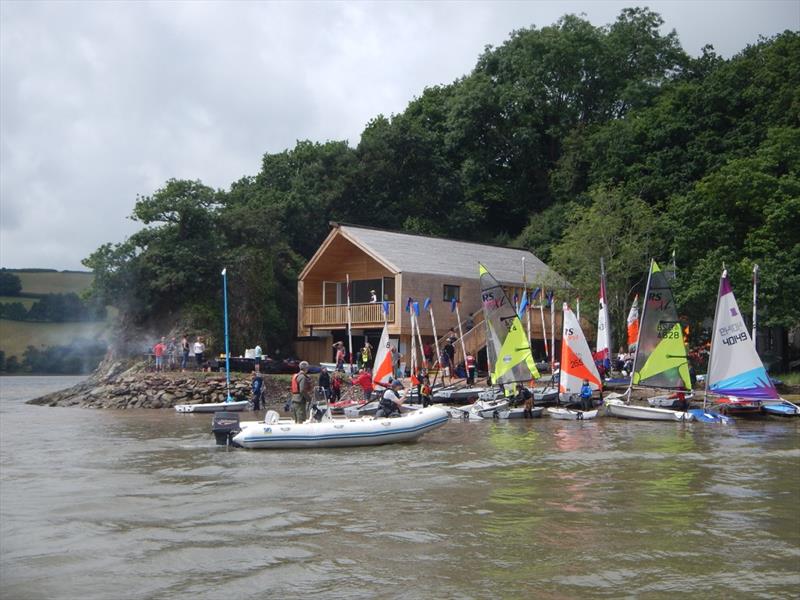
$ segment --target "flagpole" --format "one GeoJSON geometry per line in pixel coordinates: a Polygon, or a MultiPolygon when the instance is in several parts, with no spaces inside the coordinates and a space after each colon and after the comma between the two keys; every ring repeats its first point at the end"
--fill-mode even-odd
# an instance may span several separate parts
{"type": "Polygon", "coordinates": [[[226,368],[226,383],[227,397],[226,402],[231,402],[232,398],[230,392],[230,367],[229,334],[227,300],[227,279],[226,268],[224,268],[221,273],[223,278],[223,291],[224,313],[224,334],[225,346],[226,368]]]}
{"type": "Polygon", "coordinates": [[[752,309],[753,313],[752,322],[752,340],[757,353],[757,292],[759,269],[758,265],[754,263],[753,270],[753,292],[752,309]]]}
{"type": "Polygon", "coordinates": [[[349,366],[349,375],[353,376],[352,361],[352,322],[351,313],[350,290],[350,283],[349,272],[346,276],[346,289],[347,311],[348,342],[349,366]]]}
{"type": "Polygon", "coordinates": [[[413,376],[416,370],[416,362],[417,360],[416,351],[415,322],[413,300],[410,306],[411,341],[410,350],[411,348],[410,372],[413,376]]]}

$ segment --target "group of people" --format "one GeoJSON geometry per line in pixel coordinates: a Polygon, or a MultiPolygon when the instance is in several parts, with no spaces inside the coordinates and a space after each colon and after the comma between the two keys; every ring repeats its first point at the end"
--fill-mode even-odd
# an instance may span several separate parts
{"type": "Polygon", "coordinates": [[[158,372],[180,368],[183,373],[189,366],[190,360],[193,356],[197,369],[203,369],[205,362],[204,356],[206,348],[202,336],[197,336],[192,344],[187,336],[183,336],[178,344],[177,337],[173,337],[168,340],[162,336],[152,348],[152,353],[155,359],[154,369],[158,372]]]}

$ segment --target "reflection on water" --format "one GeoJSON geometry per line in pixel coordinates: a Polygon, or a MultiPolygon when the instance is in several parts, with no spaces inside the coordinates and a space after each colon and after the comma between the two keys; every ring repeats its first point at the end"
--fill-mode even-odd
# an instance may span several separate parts
{"type": "Polygon", "coordinates": [[[800,583],[800,451],[798,421],[741,422],[733,427],[611,420],[451,423],[416,444],[321,451],[231,451],[213,446],[209,416],[147,410],[115,412],[27,406],[24,399],[70,384],[71,378],[0,378],[0,577],[4,598],[294,598],[312,595],[328,598],[469,598],[664,597],[677,592],[716,597],[794,597],[800,583]]]}

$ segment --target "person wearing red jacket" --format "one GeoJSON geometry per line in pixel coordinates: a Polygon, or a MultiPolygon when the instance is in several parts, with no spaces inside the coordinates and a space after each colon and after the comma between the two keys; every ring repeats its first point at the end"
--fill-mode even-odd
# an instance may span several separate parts
{"type": "Polygon", "coordinates": [[[364,393],[364,397],[365,401],[369,401],[373,390],[372,377],[369,369],[360,369],[359,374],[351,380],[351,384],[360,386],[364,393]]]}

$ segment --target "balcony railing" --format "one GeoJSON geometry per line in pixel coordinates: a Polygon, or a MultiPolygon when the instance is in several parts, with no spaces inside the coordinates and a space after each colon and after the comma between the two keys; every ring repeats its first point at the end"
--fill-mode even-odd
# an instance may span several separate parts
{"type": "MultiPolygon", "coordinates": [[[[347,305],[324,305],[303,306],[303,326],[310,327],[345,326],[347,322],[347,305]]],[[[351,317],[353,325],[372,324],[378,325],[383,323],[384,317],[381,303],[351,304],[351,317]]],[[[393,323],[395,319],[395,302],[389,302],[388,322],[393,323]]]]}

